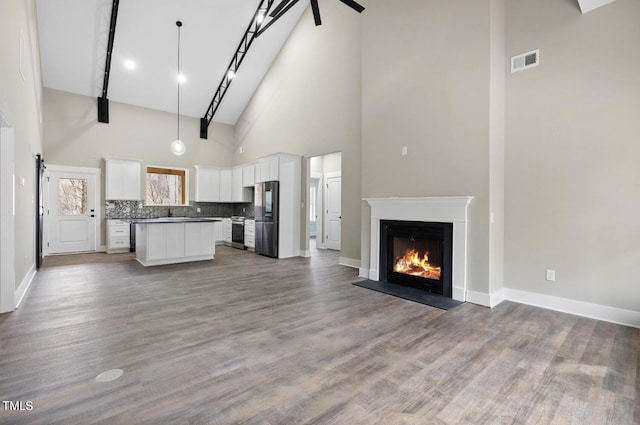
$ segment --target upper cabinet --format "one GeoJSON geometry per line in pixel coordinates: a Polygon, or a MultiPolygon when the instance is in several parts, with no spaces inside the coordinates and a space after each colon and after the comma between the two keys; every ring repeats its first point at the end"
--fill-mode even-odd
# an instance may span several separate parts
{"type": "Polygon", "coordinates": [[[279,156],[281,155],[277,154],[266,157],[260,158],[258,161],[256,177],[256,182],[275,181],[279,180],[279,156]]]}
{"type": "Polygon", "coordinates": [[[238,166],[232,169],[232,183],[231,185],[232,189],[231,202],[252,202],[253,198],[253,190],[251,189],[253,186],[252,184],[251,187],[245,187],[244,180],[244,172],[245,166],[238,166]]]}
{"type": "Polygon", "coordinates": [[[220,202],[220,168],[215,167],[201,166],[198,165],[194,167],[195,169],[195,202],[220,202]]]}
{"type": "Polygon", "coordinates": [[[242,187],[254,187],[256,182],[255,172],[257,164],[247,164],[242,166],[242,187]]]}
{"type": "Polygon", "coordinates": [[[115,159],[109,158],[105,160],[105,200],[142,200],[142,195],[141,172],[142,162],[138,160],[115,159]]]}
{"type": "Polygon", "coordinates": [[[199,165],[195,167],[195,184],[196,202],[251,202],[253,199],[253,191],[249,188],[243,187],[243,166],[232,168],[203,166],[199,165]]]}

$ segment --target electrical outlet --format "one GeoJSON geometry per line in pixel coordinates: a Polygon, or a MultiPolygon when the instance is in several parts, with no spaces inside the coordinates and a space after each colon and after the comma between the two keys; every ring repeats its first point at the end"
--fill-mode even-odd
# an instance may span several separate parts
{"type": "Polygon", "coordinates": [[[197,207],[197,213],[200,213],[201,212],[201,208],[199,207],[197,207]]]}
{"type": "Polygon", "coordinates": [[[403,146],[401,152],[403,156],[406,156],[408,152],[408,150],[407,146],[403,146]]]}
{"type": "Polygon", "coordinates": [[[556,277],[555,270],[547,269],[546,272],[546,277],[545,277],[547,281],[555,281],[556,279],[556,277]]]}

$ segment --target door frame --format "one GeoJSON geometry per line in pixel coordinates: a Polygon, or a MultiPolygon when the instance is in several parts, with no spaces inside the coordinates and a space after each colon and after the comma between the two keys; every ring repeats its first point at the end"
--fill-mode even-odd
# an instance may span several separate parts
{"type": "Polygon", "coordinates": [[[15,144],[14,129],[0,110],[0,313],[15,311],[15,253],[15,151],[15,144]]]}
{"type": "MultiPolygon", "coordinates": [[[[101,178],[102,170],[98,168],[83,167],[47,164],[44,176],[47,180],[47,192],[43,204],[46,212],[50,210],[50,172],[93,174],[95,177],[95,189],[94,194],[95,216],[94,224],[95,252],[100,251],[102,246],[101,240],[102,216],[102,208],[100,204],[102,183],[101,178]]],[[[49,233],[50,227],[50,214],[46,213],[44,223],[44,235],[46,240],[43,247],[43,256],[54,255],[49,253],[49,247],[50,237],[49,233]]]]}

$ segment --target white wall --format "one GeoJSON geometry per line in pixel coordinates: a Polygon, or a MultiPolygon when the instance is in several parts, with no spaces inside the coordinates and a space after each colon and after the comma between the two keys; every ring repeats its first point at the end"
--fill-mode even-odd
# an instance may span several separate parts
{"type": "Polygon", "coordinates": [[[640,38],[640,3],[636,0],[619,0],[582,16],[576,2],[548,0],[533,1],[507,0],[506,54],[510,56],[540,48],[540,67],[506,76],[506,186],[505,287],[636,311],[640,311],[640,292],[638,288],[640,272],[640,146],[637,139],[640,132],[640,56],[637,51],[640,38]],[[556,282],[545,281],[545,269],[556,269],[556,282]]]}
{"type": "Polygon", "coordinates": [[[9,126],[13,128],[15,146],[14,159],[16,180],[15,193],[15,244],[14,251],[15,287],[20,293],[30,281],[35,267],[35,162],[34,155],[42,150],[41,81],[35,5],[34,0],[1,0],[0,8],[0,111],[9,126]]]}

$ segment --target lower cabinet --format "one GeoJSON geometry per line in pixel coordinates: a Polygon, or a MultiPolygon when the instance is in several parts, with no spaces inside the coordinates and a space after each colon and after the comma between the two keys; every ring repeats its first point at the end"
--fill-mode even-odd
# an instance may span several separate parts
{"type": "Polygon", "coordinates": [[[224,242],[228,244],[232,244],[232,223],[230,218],[223,218],[222,221],[224,232],[224,242]]]}
{"type": "Polygon", "coordinates": [[[255,220],[245,220],[244,233],[244,243],[247,248],[251,250],[255,250],[255,220]]]}
{"type": "Polygon", "coordinates": [[[185,223],[138,223],[136,229],[136,259],[142,264],[147,266],[213,259],[215,253],[214,222],[187,222],[185,223]]]}
{"type": "Polygon", "coordinates": [[[212,227],[209,223],[194,222],[196,223],[185,223],[185,227],[184,236],[185,240],[184,247],[184,254],[186,257],[201,256],[211,254],[212,247],[215,245],[214,234],[212,227]]]}
{"type": "Polygon", "coordinates": [[[109,219],[107,222],[107,253],[120,253],[129,252],[130,244],[130,224],[124,221],[115,219],[109,219]]]}

